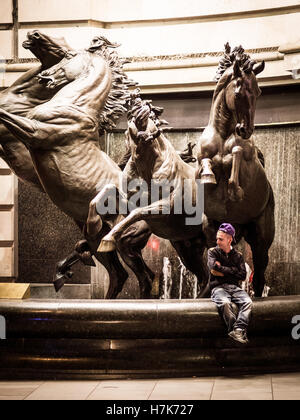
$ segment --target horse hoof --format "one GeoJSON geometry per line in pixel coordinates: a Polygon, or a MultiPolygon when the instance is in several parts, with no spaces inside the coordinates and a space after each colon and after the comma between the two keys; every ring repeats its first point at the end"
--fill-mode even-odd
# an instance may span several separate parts
{"type": "Polygon", "coordinates": [[[208,175],[202,175],[201,178],[201,184],[212,184],[216,185],[217,184],[215,176],[210,174],[206,174],[208,175]]]}
{"type": "Polygon", "coordinates": [[[60,290],[64,285],[66,280],[64,275],[61,275],[56,278],[56,279],[53,283],[56,293],[58,293],[60,290]]]}
{"type": "Polygon", "coordinates": [[[113,240],[107,240],[103,239],[101,242],[99,247],[97,251],[101,253],[105,253],[114,251],[115,249],[116,251],[116,241],[112,239],[113,240]]]}

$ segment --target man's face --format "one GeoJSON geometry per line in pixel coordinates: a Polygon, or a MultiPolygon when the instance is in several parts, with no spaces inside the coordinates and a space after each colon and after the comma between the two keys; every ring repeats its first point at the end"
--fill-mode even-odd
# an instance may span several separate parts
{"type": "Polygon", "coordinates": [[[218,247],[224,251],[228,251],[229,247],[230,248],[232,241],[232,237],[226,233],[221,231],[218,231],[217,236],[217,243],[218,247]]]}

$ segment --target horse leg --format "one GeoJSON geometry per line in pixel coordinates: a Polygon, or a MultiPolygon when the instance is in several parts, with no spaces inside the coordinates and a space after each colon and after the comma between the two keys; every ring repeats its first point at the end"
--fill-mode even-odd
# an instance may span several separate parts
{"type": "MultiPolygon", "coordinates": [[[[82,240],[76,243],[74,251],[65,258],[57,263],[53,280],[53,282],[56,292],[57,292],[64,286],[65,282],[73,276],[73,273],[70,268],[78,262],[82,262],[85,266],[95,266],[92,256],[91,250],[86,240],[82,240]]],[[[74,221],[82,232],[84,225],[81,221],[74,220],[74,221]]]]}
{"type": "Polygon", "coordinates": [[[98,249],[99,252],[109,252],[116,249],[116,242],[121,236],[127,228],[128,228],[133,224],[144,219],[147,223],[147,220],[159,219],[163,217],[162,215],[166,215],[164,217],[170,212],[170,199],[163,199],[165,200],[160,200],[146,207],[138,208],[134,210],[125,218],[112,229],[109,234],[104,237],[98,249]]]}
{"type": "Polygon", "coordinates": [[[121,263],[119,259],[116,251],[103,254],[98,252],[97,249],[103,237],[110,231],[110,227],[102,221],[101,217],[97,214],[96,207],[96,202],[92,200],[89,207],[87,222],[83,230],[90,247],[98,261],[105,267],[109,275],[109,289],[106,296],[106,299],[115,299],[122,290],[125,283],[128,278],[128,274],[121,263]]]}
{"type": "Polygon", "coordinates": [[[73,277],[73,273],[70,268],[77,263],[80,262],[87,266],[95,266],[90,248],[86,240],[80,240],[75,246],[75,250],[64,259],[57,263],[53,280],[53,284],[57,293],[64,285],[66,281],[73,277]]]}
{"type": "Polygon", "coordinates": [[[90,209],[95,223],[97,223],[96,220],[100,223],[98,218],[97,220],[97,215],[103,216],[110,210],[106,207],[104,207],[105,202],[108,201],[108,204],[112,206],[111,212],[112,210],[116,214],[127,214],[128,208],[127,198],[123,192],[114,184],[107,184],[97,195],[90,203],[90,209]]]}
{"type": "Polygon", "coordinates": [[[203,254],[206,246],[205,239],[201,237],[191,239],[184,241],[171,241],[172,246],[174,247],[180,258],[187,269],[192,272],[196,276],[201,290],[199,296],[199,297],[203,298],[208,296],[207,292],[208,274],[207,266],[204,262],[203,254]]]}
{"type": "Polygon", "coordinates": [[[47,124],[34,120],[12,114],[0,108],[0,120],[3,125],[15,136],[22,142],[30,144],[34,144],[38,139],[42,139],[49,134],[47,130],[47,124]]]}
{"type": "MultiPolygon", "coordinates": [[[[125,283],[128,278],[128,274],[121,263],[118,256],[117,251],[112,252],[104,253],[95,252],[94,257],[104,266],[108,273],[109,277],[109,288],[107,293],[105,299],[116,299],[118,295],[122,290],[125,283]]],[[[101,240],[109,230],[108,226],[106,230],[106,227],[98,238],[97,245],[99,245],[101,240]]],[[[93,248],[96,249],[95,240],[93,240],[93,248]]]]}
{"type": "Polygon", "coordinates": [[[140,299],[147,299],[151,298],[152,285],[155,275],[145,262],[142,256],[141,250],[145,247],[151,234],[151,231],[146,223],[140,222],[130,227],[121,237],[117,242],[117,247],[121,257],[128,267],[130,267],[138,279],[140,291],[140,299]]]}
{"type": "MultiPolygon", "coordinates": [[[[117,248],[124,262],[135,274],[139,282],[140,288],[140,298],[150,298],[151,296],[152,283],[155,275],[145,263],[140,252],[146,245],[151,234],[151,231],[146,223],[140,223],[133,226],[124,233],[117,242],[117,248]]],[[[89,213],[87,221],[87,231],[90,237],[97,237],[102,229],[102,221],[96,210],[98,203],[110,192],[115,192],[117,188],[113,185],[108,185],[105,189],[100,192],[95,199],[90,202],[89,213]]],[[[97,258],[106,267],[112,278],[110,282],[110,287],[108,293],[107,298],[112,298],[121,292],[124,284],[128,277],[127,271],[125,278],[123,271],[116,260],[114,262],[114,266],[118,266],[118,275],[121,276],[121,281],[115,283],[115,278],[116,276],[109,266],[109,261],[101,261],[101,255],[108,255],[106,254],[97,253],[97,258]]],[[[102,232],[101,237],[105,236],[106,233],[102,232]]]]}
{"type": "Polygon", "coordinates": [[[80,261],[80,259],[77,252],[75,251],[70,254],[63,260],[57,263],[53,280],[54,287],[56,292],[60,292],[58,291],[64,286],[65,282],[73,276],[73,272],[70,270],[73,265],[80,261]]]}
{"type": "Polygon", "coordinates": [[[244,193],[243,189],[239,186],[239,176],[241,163],[243,156],[243,148],[240,146],[236,146],[232,149],[233,159],[232,168],[231,172],[231,176],[228,183],[228,189],[229,197],[231,201],[240,201],[244,198],[244,193]]]}
{"type": "Polygon", "coordinates": [[[96,204],[97,203],[92,200],[89,205],[89,211],[87,219],[86,226],[82,229],[84,230],[85,229],[86,230],[85,235],[88,235],[89,239],[97,238],[101,231],[103,226],[103,223],[101,218],[98,214],[96,208],[96,204]]]}
{"type": "Polygon", "coordinates": [[[214,173],[212,169],[212,160],[207,158],[206,159],[202,159],[201,164],[201,183],[204,184],[217,184],[216,179],[214,173]]]}
{"type": "Polygon", "coordinates": [[[203,134],[200,141],[201,143],[201,150],[198,155],[199,169],[199,175],[198,175],[201,180],[201,184],[217,184],[216,180],[215,175],[212,169],[212,163],[213,165],[212,159],[218,152],[218,143],[211,135],[211,134],[207,128],[203,134]]]}
{"type": "Polygon", "coordinates": [[[269,259],[268,252],[273,242],[275,234],[274,205],[274,200],[273,193],[272,193],[268,204],[262,215],[254,222],[253,222],[246,227],[245,239],[251,247],[253,258],[254,269],[253,286],[256,297],[261,297],[263,293],[265,284],[265,271],[268,265],[269,259]]]}
{"type": "Polygon", "coordinates": [[[109,277],[109,288],[105,298],[109,300],[116,299],[118,295],[122,290],[125,283],[128,278],[128,274],[121,263],[118,256],[117,252],[113,252],[105,253],[96,253],[95,256],[100,263],[104,266],[108,273],[109,277]]]}

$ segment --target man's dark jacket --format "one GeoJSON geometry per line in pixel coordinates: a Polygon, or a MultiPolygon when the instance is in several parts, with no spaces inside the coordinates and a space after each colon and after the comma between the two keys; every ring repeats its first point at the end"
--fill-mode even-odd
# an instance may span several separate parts
{"type": "Polygon", "coordinates": [[[246,279],[246,269],[244,260],[242,255],[233,248],[231,250],[228,255],[218,247],[209,249],[208,254],[208,266],[210,274],[210,290],[225,283],[228,284],[232,284],[238,286],[240,282],[246,279]],[[218,272],[223,274],[225,276],[218,276],[211,273],[211,270],[218,272]],[[217,262],[221,263],[221,267],[215,264],[217,262]]]}

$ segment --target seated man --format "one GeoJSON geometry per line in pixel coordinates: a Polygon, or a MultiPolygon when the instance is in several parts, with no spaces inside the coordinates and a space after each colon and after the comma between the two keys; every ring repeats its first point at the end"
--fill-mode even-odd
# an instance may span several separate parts
{"type": "Polygon", "coordinates": [[[244,260],[241,254],[234,249],[231,245],[235,236],[235,230],[233,226],[227,223],[221,225],[217,234],[217,247],[209,250],[208,255],[208,265],[210,272],[210,287],[212,300],[217,306],[220,314],[223,318],[228,328],[229,336],[234,340],[244,344],[248,344],[247,333],[247,329],[251,313],[252,305],[252,301],[247,293],[239,287],[239,282],[243,281],[246,277],[246,269],[244,260]],[[239,311],[237,317],[234,313],[231,303],[235,303],[238,307],[239,311]]]}

